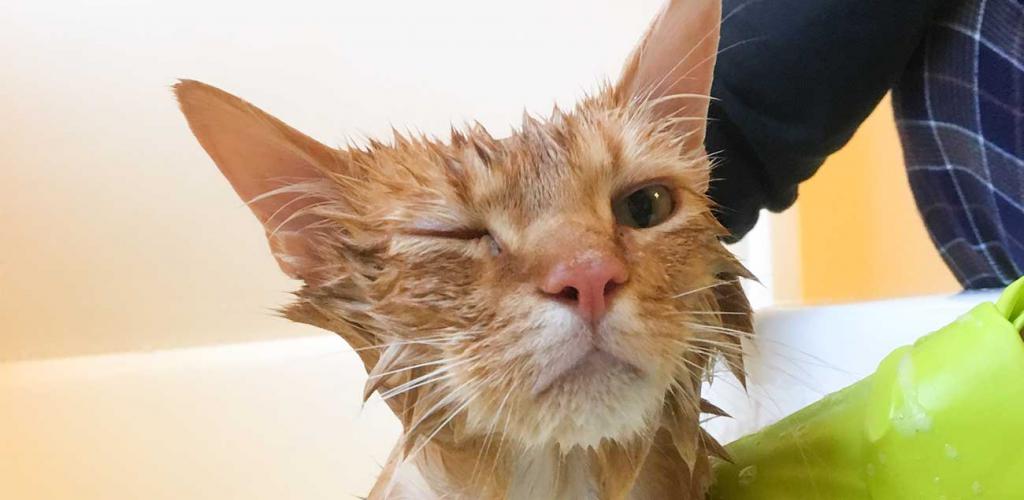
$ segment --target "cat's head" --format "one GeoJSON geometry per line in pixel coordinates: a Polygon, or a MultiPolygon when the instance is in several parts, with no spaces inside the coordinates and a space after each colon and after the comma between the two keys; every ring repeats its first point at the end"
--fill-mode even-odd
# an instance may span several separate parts
{"type": "Polygon", "coordinates": [[[696,414],[700,379],[717,347],[737,361],[736,340],[728,325],[743,325],[749,311],[734,281],[744,272],[718,240],[724,233],[712,215],[706,193],[711,167],[702,143],[716,49],[721,2],[714,0],[674,0],[666,6],[628,62],[621,78],[567,111],[555,111],[544,121],[528,117],[512,136],[496,139],[479,127],[453,132],[449,141],[396,136],[388,143],[340,150],[326,147],[234,96],[198,82],[184,80],[174,88],[195,136],[265,227],[272,251],[284,273],[305,282],[286,316],[337,332],[358,350],[370,373],[366,396],[379,390],[403,420],[413,445],[417,436],[451,440],[498,431],[523,445],[590,445],[651,432],[671,415],[696,414]]]}

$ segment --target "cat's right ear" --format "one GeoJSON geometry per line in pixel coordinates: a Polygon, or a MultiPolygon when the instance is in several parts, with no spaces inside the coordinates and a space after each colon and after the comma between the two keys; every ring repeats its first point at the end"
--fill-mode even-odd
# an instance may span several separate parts
{"type": "Polygon", "coordinates": [[[193,133],[234,189],[264,226],[272,252],[282,270],[291,277],[309,282],[317,282],[320,263],[314,246],[316,229],[325,222],[305,209],[324,200],[303,187],[325,180],[324,167],[338,161],[338,152],[299,132],[247,102],[221,90],[197,81],[183,80],[173,87],[181,108],[193,133]]]}
{"type": "Polygon", "coordinates": [[[655,114],[662,118],[677,120],[677,130],[687,146],[695,150],[702,149],[713,74],[718,51],[720,32],[722,0],[665,0],[666,3],[630,57],[615,88],[616,97],[624,101],[647,101],[652,103],[655,114]]]}

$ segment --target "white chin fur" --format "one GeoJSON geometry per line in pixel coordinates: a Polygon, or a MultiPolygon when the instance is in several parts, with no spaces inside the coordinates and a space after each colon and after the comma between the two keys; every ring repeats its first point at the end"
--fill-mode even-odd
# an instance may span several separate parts
{"type": "Polygon", "coordinates": [[[550,393],[551,398],[543,402],[541,412],[543,416],[542,427],[547,427],[537,435],[546,441],[558,443],[564,451],[576,447],[595,447],[604,439],[623,442],[648,429],[662,406],[664,389],[648,380],[638,379],[635,375],[611,374],[609,377],[596,377],[581,384],[568,383],[558,388],[557,393],[550,393]]]}

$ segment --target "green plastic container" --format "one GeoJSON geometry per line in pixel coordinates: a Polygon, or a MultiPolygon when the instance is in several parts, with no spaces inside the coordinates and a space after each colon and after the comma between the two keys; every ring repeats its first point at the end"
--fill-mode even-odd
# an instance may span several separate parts
{"type": "Polygon", "coordinates": [[[947,326],[889,354],[872,375],[801,410],[779,422],[727,446],[734,462],[716,465],[712,500],[876,499],[915,499],[948,500],[977,498],[1024,499],[1024,340],[1024,277],[1006,289],[997,303],[980,304],[947,326]]]}

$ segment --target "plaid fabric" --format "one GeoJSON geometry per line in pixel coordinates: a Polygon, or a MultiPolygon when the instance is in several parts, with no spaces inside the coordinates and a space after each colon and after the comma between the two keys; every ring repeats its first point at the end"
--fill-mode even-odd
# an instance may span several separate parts
{"type": "Polygon", "coordinates": [[[1003,287],[1024,273],[1024,0],[969,0],[955,2],[952,9],[936,19],[894,91],[894,105],[910,182],[919,209],[936,247],[961,284],[967,288],[1003,287]]]}

